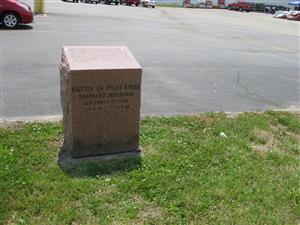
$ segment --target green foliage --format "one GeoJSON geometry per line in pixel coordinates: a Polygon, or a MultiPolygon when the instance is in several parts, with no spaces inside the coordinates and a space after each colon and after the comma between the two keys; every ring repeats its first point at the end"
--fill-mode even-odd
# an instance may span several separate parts
{"type": "Polygon", "coordinates": [[[183,6],[183,4],[177,3],[156,3],[156,6],[159,7],[163,7],[178,8],[182,8],[183,6]]]}
{"type": "Polygon", "coordinates": [[[141,143],[144,155],[141,159],[128,160],[121,162],[114,161],[109,163],[85,164],[63,171],[57,164],[57,155],[62,143],[62,127],[60,123],[34,123],[18,124],[12,127],[0,128],[0,224],[177,224],[300,224],[300,185],[299,140],[300,126],[299,117],[288,112],[272,112],[262,113],[245,113],[231,118],[223,113],[210,113],[188,116],[162,117],[145,117],[141,123],[141,143]],[[229,137],[220,139],[219,132],[223,132],[229,137]],[[269,149],[270,139],[275,144],[269,149]],[[265,146],[266,151],[259,151],[261,146],[265,146]]]}

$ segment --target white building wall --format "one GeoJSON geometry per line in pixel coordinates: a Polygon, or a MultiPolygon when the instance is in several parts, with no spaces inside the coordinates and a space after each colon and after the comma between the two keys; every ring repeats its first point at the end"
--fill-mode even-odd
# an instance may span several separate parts
{"type": "MultiPolygon", "coordinates": [[[[250,2],[261,3],[273,5],[279,5],[288,7],[288,6],[288,2],[295,1],[293,0],[225,0],[225,3],[228,4],[239,1],[245,1],[250,2]]],[[[155,0],[160,3],[171,4],[175,4],[181,5],[183,2],[183,0],[155,0]]],[[[205,0],[190,0],[193,2],[205,2],[205,0]]],[[[218,4],[218,0],[212,0],[214,6],[218,4]]],[[[294,8],[291,6],[289,6],[290,8],[294,8]]]]}
{"type": "MultiPolygon", "coordinates": [[[[288,6],[288,2],[295,1],[293,0],[245,0],[243,1],[258,3],[262,3],[266,4],[275,5],[286,6],[286,7],[288,6]]],[[[225,0],[225,3],[228,4],[239,1],[237,0],[225,0]]]]}

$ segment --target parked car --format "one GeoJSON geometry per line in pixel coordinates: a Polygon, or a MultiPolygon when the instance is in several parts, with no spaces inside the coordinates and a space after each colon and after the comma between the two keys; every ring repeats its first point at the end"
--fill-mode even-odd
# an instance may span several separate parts
{"type": "Polygon", "coordinates": [[[155,0],[142,0],[141,2],[142,6],[146,7],[150,6],[149,7],[155,8],[156,2],[155,0]]]}
{"type": "Polygon", "coordinates": [[[0,16],[1,20],[0,21],[4,27],[9,28],[16,28],[19,24],[23,24],[32,23],[33,21],[33,14],[31,9],[30,6],[24,3],[20,2],[16,0],[0,0],[0,16]]]}
{"type": "Polygon", "coordinates": [[[141,4],[140,0],[120,0],[120,4],[133,5],[139,6],[140,2],[141,4]]]}
{"type": "Polygon", "coordinates": [[[289,20],[293,20],[300,21],[300,11],[289,11],[291,12],[287,15],[287,19],[289,20]]]}
{"type": "MultiPolygon", "coordinates": [[[[101,2],[98,0],[80,0],[80,2],[89,3],[96,3],[97,4],[101,2]]],[[[77,2],[78,4],[78,0],[74,0],[72,1],[76,3],[77,2]]]]}
{"type": "Polygon", "coordinates": [[[245,11],[249,12],[253,10],[254,6],[253,8],[253,4],[246,2],[238,2],[230,4],[228,6],[229,11],[230,10],[234,10],[245,11]]]}
{"type": "Polygon", "coordinates": [[[265,12],[266,5],[263,3],[253,3],[253,11],[258,12],[265,12]]]}
{"type": "Polygon", "coordinates": [[[282,6],[271,5],[267,5],[265,8],[265,12],[268,13],[275,14],[276,11],[289,11],[290,9],[290,8],[282,6]]]}
{"type": "Polygon", "coordinates": [[[106,4],[108,4],[115,3],[113,4],[117,5],[119,4],[119,0],[99,0],[102,2],[106,4]]]}

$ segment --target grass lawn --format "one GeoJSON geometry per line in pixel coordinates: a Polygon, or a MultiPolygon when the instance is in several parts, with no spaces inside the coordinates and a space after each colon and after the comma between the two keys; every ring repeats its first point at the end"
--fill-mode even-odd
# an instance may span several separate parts
{"type": "Polygon", "coordinates": [[[178,8],[183,8],[183,4],[173,3],[156,3],[156,6],[159,7],[163,7],[178,8]]]}
{"type": "Polygon", "coordinates": [[[272,111],[263,113],[247,113],[231,116],[221,113],[211,113],[188,116],[162,117],[146,117],[141,122],[141,144],[144,154],[141,160],[129,160],[121,163],[99,164],[86,164],[64,171],[57,164],[57,155],[62,143],[62,123],[45,123],[7,124],[0,128],[0,224],[36,224],[40,225],[53,224],[222,224],[300,224],[300,114],[272,111]],[[220,138],[220,132],[224,132],[228,138],[220,138]]]}

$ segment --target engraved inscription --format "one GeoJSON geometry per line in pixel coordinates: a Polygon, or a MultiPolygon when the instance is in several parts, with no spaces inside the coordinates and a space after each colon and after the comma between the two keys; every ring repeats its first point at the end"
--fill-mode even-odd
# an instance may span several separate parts
{"type": "Polygon", "coordinates": [[[140,90],[140,84],[117,84],[115,85],[106,85],[84,86],[73,86],[71,90],[74,97],[79,100],[81,106],[85,112],[91,112],[108,110],[109,111],[122,111],[127,112],[130,108],[130,99],[136,95],[140,90]]]}

